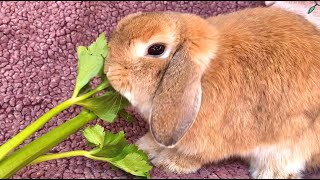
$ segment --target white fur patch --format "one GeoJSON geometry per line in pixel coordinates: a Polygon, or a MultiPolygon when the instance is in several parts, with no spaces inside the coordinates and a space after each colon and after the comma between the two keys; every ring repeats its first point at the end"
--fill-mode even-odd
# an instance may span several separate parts
{"type": "Polygon", "coordinates": [[[128,91],[124,93],[124,95],[127,99],[129,101],[132,103],[131,100],[132,102],[133,96],[131,93],[132,92],[128,92],[128,91]]]}
{"type": "Polygon", "coordinates": [[[215,51],[213,50],[209,50],[211,51],[208,51],[204,53],[200,53],[196,55],[197,62],[201,63],[199,64],[201,69],[204,70],[207,68],[210,63],[213,58],[214,60],[215,55],[215,51]]]}
{"type": "Polygon", "coordinates": [[[251,163],[251,168],[250,170],[253,178],[264,178],[271,179],[269,178],[275,178],[275,171],[280,177],[286,178],[290,174],[300,174],[305,168],[305,162],[306,158],[304,153],[300,153],[295,149],[291,149],[274,145],[274,146],[261,147],[254,150],[250,155],[254,159],[251,163]]]}

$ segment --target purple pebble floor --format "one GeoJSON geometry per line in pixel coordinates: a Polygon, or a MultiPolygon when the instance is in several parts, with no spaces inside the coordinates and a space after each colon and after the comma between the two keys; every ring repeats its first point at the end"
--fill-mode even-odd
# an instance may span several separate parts
{"type": "MultiPolygon", "coordinates": [[[[24,128],[33,121],[50,109],[70,97],[71,97],[76,77],[77,64],[76,47],[80,45],[89,45],[101,32],[105,32],[108,37],[119,20],[126,15],[139,11],[169,10],[173,11],[194,13],[204,17],[212,16],[250,7],[263,6],[264,2],[247,2],[243,1],[211,2],[190,1],[168,2],[163,1],[159,2],[153,1],[141,2],[128,1],[130,2],[0,2],[0,145],[24,128]]],[[[107,164],[80,157],[56,160],[26,167],[13,176],[14,179],[27,178],[71,179],[98,178],[135,178],[119,170],[114,170],[107,164]]],[[[154,167],[151,173],[151,178],[197,178],[211,178],[216,179],[227,178],[249,178],[248,171],[248,166],[245,162],[238,159],[232,159],[203,167],[196,173],[181,175],[166,172],[154,167]]],[[[128,111],[132,113],[136,119],[131,125],[120,118],[115,124],[109,124],[97,119],[92,124],[97,123],[114,132],[124,130],[130,143],[134,143],[137,139],[145,134],[148,130],[145,121],[131,107],[128,111]]],[[[79,112],[80,107],[71,107],[54,118],[33,136],[26,141],[26,144],[45,132],[73,117],[79,112]]],[[[85,141],[80,130],[49,152],[55,153],[86,148],[85,141]]],[[[307,179],[320,177],[320,172],[306,175],[307,179]]]]}

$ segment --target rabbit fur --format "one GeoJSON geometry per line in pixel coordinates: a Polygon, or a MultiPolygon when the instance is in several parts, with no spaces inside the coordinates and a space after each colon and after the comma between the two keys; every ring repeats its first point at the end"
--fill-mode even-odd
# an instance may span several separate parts
{"type": "Polygon", "coordinates": [[[140,12],[128,15],[118,23],[109,41],[110,50],[105,65],[105,72],[112,86],[129,100],[134,107],[144,116],[149,125],[149,132],[135,143],[147,153],[152,164],[165,170],[180,173],[190,173],[195,172],[204,165],[217,162],[232,157],[240,157],[249,161],[251,178],[301,178],[304,170],[311,165],[318,165],[317,158],[320,152],[320,141],[319,137],[320,127],[320,33],[315,26],[299,15],[276,8],[259,7],[246,9],[205,19],[193,14],[173,12],[140,12]],[[162,55],[157,57],[148,55],[148,48],[154,43],[162,43],[167,48],[162,55]]]}

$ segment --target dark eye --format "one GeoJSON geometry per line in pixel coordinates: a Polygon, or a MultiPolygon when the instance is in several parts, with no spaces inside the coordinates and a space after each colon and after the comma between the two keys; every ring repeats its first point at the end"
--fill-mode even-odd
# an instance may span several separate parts
{"type": "Polygon", "coordinates": [[[161,44],[154,44],[150,46],[148,50],[148,55],[150,55],[157,56],[162,54],[165,50],[165,45],[161,44]]]}

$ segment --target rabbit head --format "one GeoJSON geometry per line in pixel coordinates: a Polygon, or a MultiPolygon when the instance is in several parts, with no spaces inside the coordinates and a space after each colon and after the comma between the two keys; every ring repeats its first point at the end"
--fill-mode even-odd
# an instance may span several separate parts
{"type": "Polygon", "coordinates": [[[105,72],[112,86],[129,100],[133,106],[137,107],[143,115],[147,118],[150,125],[150,130],[153,136],[158,143],[167,147],[172,147],[178,143],[192,125],[199,110],[201,103],[202,92],[201,87],[201,78],[207,67],[215,55],[218,47],[217,31],[206,21],[200,17],[195,15],[170,12],[139,12],[128,16],[124,18],[119,22],[111,36],[109,43],[110,51],[105,64],[105,72]]]}

